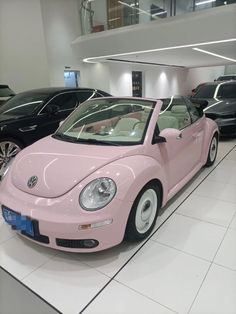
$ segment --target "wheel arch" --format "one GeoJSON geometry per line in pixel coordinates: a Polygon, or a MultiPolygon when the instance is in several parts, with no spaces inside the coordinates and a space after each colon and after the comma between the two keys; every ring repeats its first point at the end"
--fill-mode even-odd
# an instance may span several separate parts
{"type": "Polygon", "coordinates": [[[18,142],[18,143],[22,145],[23,148],[27,146],[26,142],[21,138],[14,134],[8,133],[4,133],[6,134],[0,134],[0,141],[5,140],[14,140],[18,142]]]}

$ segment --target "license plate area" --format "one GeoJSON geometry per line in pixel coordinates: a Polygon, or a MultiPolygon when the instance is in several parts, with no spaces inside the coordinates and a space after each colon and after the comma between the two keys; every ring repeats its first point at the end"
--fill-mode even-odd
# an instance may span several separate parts
{"type": "Polygon", "coordinates": [[[13,229],[21,231],[32,237],[34,236],[34,230],[33,221],[27,217],[15,212],[12,210],[4,206],[2,206],[2,211],[4,220],[10,225],[11,225],[13,229]]]}

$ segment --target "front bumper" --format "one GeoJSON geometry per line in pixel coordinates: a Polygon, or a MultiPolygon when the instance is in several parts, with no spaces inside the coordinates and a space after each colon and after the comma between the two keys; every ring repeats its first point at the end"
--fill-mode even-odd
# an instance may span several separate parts
{"type": "Polygon", "coordinates": [[[215,120],[219,128],[220,134],[222,136],[232,136],[236,135],[236,118],[229,118],[225,119],[221,118],[219,118],[215,120]]]}
{"type": "Polygon", "coordinates": [[[64,251],[79,252],[91,252],[103,250],[114,246],[122,242],[129,212],[132,205],[131,203],[124,204],[124,202],[115,198],[103,209],[93,212],[87,212],[79,208],[78,195],[72,197],[73,191],[57,199],[44,199],[30,195],[17,189],[13,186],[4,188],[4,179],[0,188],[4,190],[0,197],[0,204],[31,220],[34,228],[34,236],[29,235],[22,231],[17,231],[21,234],[31,240],[45,246],[64,251]],[[81,229],[81,226],[92,224],[101,224],[101,226],[81,229]],[[103,221],[107,221],[110,223],[102,225],[103,221]]]}

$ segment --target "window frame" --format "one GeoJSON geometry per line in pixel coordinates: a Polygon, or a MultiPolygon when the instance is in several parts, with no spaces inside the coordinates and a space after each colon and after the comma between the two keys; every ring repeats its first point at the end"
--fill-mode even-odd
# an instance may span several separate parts
{"type": "MultiPolygon", "coordinates": [[[[37,114],[37,116],[40,116],[45,115],[46,112],[43,112],[43,111],[46,107],[48,105],[57,97],[65,94],[73,93],[76,99],[75,92],[76,91],[68,91],[66,92],[61,92],[57,94],[56,94],[45,103],[42,107],[37,114]]],[[[77,103],[74,108],[70,109],[64,109],[57,111],[59,112],[70,111],[75,109],[78,105],[77,103]]]]}

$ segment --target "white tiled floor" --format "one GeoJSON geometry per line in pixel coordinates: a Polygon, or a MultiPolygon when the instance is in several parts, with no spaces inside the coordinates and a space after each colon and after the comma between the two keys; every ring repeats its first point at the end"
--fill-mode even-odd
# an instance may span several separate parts
{"type": "Polygon", "coordinates": [[[146,243],[134,244],[123,244],[107,251],[91,254],[68,254],[42,247],[15,235],[0,217],[0,265],[23,283],[64,314],[76,314],[80,313],[91,314],[120,314],[124,313],[133,314],[169,314],[173,313],[186,314],[236,314],[236,174],[236,140],[225,140],[220,143],[217,161],[213,167],[204,169],[162,210],[153,235],[146,243]],[[227,154],[233,148],[232,152],[227,154]]]}

